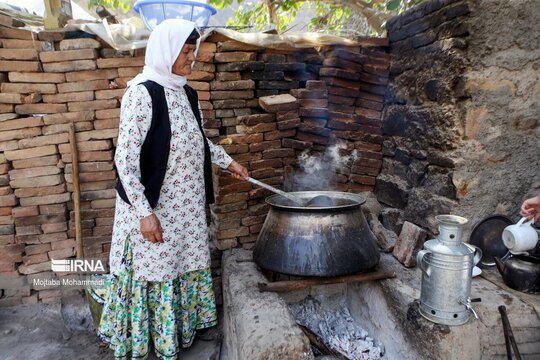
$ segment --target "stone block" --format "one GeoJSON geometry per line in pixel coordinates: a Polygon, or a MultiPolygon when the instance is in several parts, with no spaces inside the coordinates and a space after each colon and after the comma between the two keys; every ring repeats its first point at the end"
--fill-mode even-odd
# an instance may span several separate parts
{"type": "Polygon", "coordinates": [[[24,198],[20,199],[21,206],[45,205],[50,204],[55,204],[67,202],[71,200],[71,193],[63,193],[61,194],[47,195],[43,196],[24,198]]]}
{"type": "Polygon", "coordinates": [[[70,72],[74,71],[95,70],[96,68],[96,62],[93,60],[75,60],[73,61],[56,62],[44,63],[43,66],[43,70],[47,72],[56,73],[70,72]]]}
{"type": "Polygon", "coordinates": [[[34,104],[23,104],[15,106],[15,112],[22,115],[35,114],[43,114],[62,113],[67,111],[67,108],[65,104],[51,104],[38,103],[34,104]]]}
{"type": "Polygon", "coordinates": [[[38,92],[44,94],[56,94],[57,90],[56,84],[42,83],[9,83],[5,82],[1,84],[0,89],[2,93],[16,93],[25,94],[36,93],[38,92]]]}
{"type": "Polygon", "coordinates": [[[83,71],[69,72],[65,74],[66,78],[66,81],[70,82],[83,81],[100,80],[107,79],[109,80],[117,78],[119,74],[117,69],[112,68],[110,69],[104,69],[87,71],[83,71]]]}
{"type": "Polygon", "coordinates": [[[16,61],[0,60],[0,71],[5,72],[15,71],[28,72],[37,72],[41,70],[39,62],[35,61],[16,61]]]}
{"type": "Polygon", "coordinates": [[[98,90],[102,90],[109,89],[109,81],[104,79],[99,80],[93,80],[85,81],[69,82],[61,84],[58,84],[58,91],[61,93],[83,91],[98,90]]]}
{"type": "Polygon", "coordinates": [[[34,49],[38,51],[51,51],[54,49],[54,45],[52,42],[44,41],[29,40],[17,39],[9,39],[5,38],[0,40],[3,48],[10,49],[34,49]]]}
{"type": "Polygon", "coordinates": [[[10,178],[12,180],[31,178],[41,176],[53,175],[61,173],[61,169],[56,166],[44,166],[42,167],[36,167],[25,169],[14,169],[9,172],[10,178]]]}
{"type": "Polygon", "coordinates": [[[235,99],[250,99],[254,98],[254,92],[251,90],[244,90],[240,91],[212,91],[211,94],[211,99],[214,100],[235,99]]]}
{"type": "Polygon", "coordinates": [[[43,156],[18,160],[13,161],[12,164],[13,168],[18,169],[24,168],[44,166],[51,165],[57,165],[60,158],[56,155],[51,155],[49,156],[43,156]]]}
{"type": "Polygon", "coordinates": [[[416,256],[419,250],[421,250],[428,234],[425,230],[412,223],[405,221],[399,237],[394,246],[393,254],[401,263],[407,267],[412,267],[416,266],[416,256]]]}
{"type": "Polygon", "coordinates": [[[80,122],[86,122],[94,120],[96,117],[94,111],[81,111],[83,112],[60,113],[56,114],[46,115],[43,118],[45,125],[51,125],[66,124],[80,122]]]}
{"type": "Polygon", "coordinates": [[[225,63],[217,64],[216,70],[219,72],[234,71],[232,72],[239,71],[261,71],[265,69],[265,64],[261,61],[249,61],[247,62],[237,62],[225,63]]]}
{"type": "Polygon", "coordinates": [[[86,101],[68,102],[68,108],[70,112],[97,110],[116,108],[118,107],[118,101],[115,99],[111,99],[107,100],[100,100],[86,101]]]}
{"type": "Polygon", "coordinates": [[[7,151],[5,153],[6,159],[11,161],[31,158],[44,156],[58,153],[55,145],[48,145],[46,146],[33,148],[21,150],[7,151]]]}
{"type": "Polygon", "coordinates": [[[255,82],[252,80],[238,80],[234,81],[214,81],[210,83],[211,90],[247,90],[255,88],[255,82]]]}
{"type": "Polygon", "coordinates": [[[43,63],[58,62],[64,62],[76,60],[97,59],[97,51],[94,49],[80,49],[78,50],[57,51],[41,52],[39,55],[40,59],[43,63]]]}
{"type": "Polygon", "coordinates": [[[216,53],[213,60],[217,63],[245,62],[254,61],[257,59],[257,53],[253,52],[227,52],[223,53],[216,53]]]}
{"type": "Polygon", "coordinates": [[[48,103],[58,103],[77,102],[81,102],[90,101],[94,100],[94,91],[82,91],[80,92],[74,92],[62,93],[51,95],[43,95],[43,102],[48,103]]]}
{"type": "Polygon", "coordinates": [[[88,38],[78,38],[76,39],[68,39],[60,41],[59,46],[59,50],[63,51],[68,50],[92,49],[97,49],[101,47],[100,42],[96,40],[88,38]]]}
{"type": "Polygon", "coordinates": [[[289,94],[285,94],[281,95],[277,95],[264,97],[259,98],[259,105],[265,110],[272,113],[273,112],[292,110],[298,108],[297,99],[289,94]]]}
{"type": "Polygon", "coordinates": [[[16,60],[27,61],[38,60],[38,52],[34,49],[6,49],[0,48],[0,60],[16,60]]]}

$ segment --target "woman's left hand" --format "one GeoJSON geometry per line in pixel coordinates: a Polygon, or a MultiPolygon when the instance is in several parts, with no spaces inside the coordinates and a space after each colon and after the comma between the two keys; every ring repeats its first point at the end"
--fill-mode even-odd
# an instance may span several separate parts
{"type": "Polygon", "coordinates": [[[227,169],[231,172],[232,176],[237,179],[247,181],[249,176],[248,170],[237,162],[233,160],[232,162],[227,169]]]}

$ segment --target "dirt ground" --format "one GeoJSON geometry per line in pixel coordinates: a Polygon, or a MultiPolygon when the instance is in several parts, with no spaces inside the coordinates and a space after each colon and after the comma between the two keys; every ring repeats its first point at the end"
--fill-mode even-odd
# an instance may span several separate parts
{"type": "MultiPolygon", "coordinates": [[[[0,357],[4,360],[55,360],[59,359],[82,360],[114,360],[113,352],[109,348],[99,346],[98,340],[94,333],[90,312],[84,301],[80,299],[77,303],[63,304],[39,304],[0,308],[0,357]]],[[[179,359],[186,360],[219,360],[221,341],[205,342],[196,340],[192,347],[181,352],[179,359]]],[[[156,359],[153,353],[148,359],[156,359]]]]}

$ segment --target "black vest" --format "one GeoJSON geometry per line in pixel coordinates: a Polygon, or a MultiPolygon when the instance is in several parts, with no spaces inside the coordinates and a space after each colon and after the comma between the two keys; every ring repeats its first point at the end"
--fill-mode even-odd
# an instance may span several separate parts
{"type": "MultiPolygon", "coordinates": [[[[170,148],[171,132],[169,113],[165,95],[164,88],[155,82],[149,80],[142,83],[148,91],[152,100],[152,121],[141,149],[140,158],[141,183],[145,188],[144,194],[152,208],[155,208],[158,202],[161,188],[165,177],[170,148]]],[[[205,185],[206,203],[210,204],[214,202],[214,198],[210,150],[203,130],[201,118],[198,105],[198,96],[196,91],[187,85],[184,88],[191,106],[194,115],[197,121],[203,139],[204,147],[204,177],[205,185]]],[[[131,205],[120,180],[118,177],[116,189],[119,195],[125,202],[131,205]]]]}

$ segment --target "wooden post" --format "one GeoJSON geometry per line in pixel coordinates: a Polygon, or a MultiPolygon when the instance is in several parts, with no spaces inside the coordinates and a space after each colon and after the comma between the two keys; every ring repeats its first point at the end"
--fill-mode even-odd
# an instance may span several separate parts
{"type": "Polygon", "coordinates": [[[74,215],[75,213],[76,253],[78,259],[85,257],[84,256],[84,252],[82,238],[81,218],[80,207],[80,187],[79,178],[78,157],[78,153],[76,139],[75,129],[72,122],[69,129],[69,136],[70,146],[72,157],[72,165],[73,189],[74,189],[73,193],[74,215]]]}

